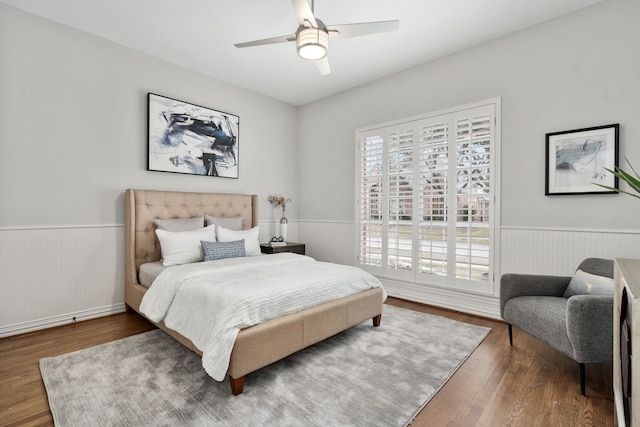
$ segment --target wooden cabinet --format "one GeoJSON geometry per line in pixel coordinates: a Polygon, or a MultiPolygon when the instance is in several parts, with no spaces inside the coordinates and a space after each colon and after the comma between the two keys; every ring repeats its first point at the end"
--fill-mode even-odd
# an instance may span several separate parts
{"type": "Polygon", "coordinates": [[[618,426],[635,427],[640,427],[640,362],[640,300],[640,260],[632,259],[616,259],[614,271],[614,324],[613,379],[616,422],[618,426]]]}
{"type": "Polygon", "coordinates": [[[278,246],[271,246],[269,243],[260,245],[262,253],[271,254],[285,252],[291,252],[300,254],[305,255],[305,244],[289,242],[286,242],[286,245],[278,246]]]}

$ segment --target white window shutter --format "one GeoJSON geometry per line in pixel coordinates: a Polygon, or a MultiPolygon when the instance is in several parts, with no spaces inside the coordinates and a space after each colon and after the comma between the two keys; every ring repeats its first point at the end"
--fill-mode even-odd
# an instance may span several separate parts
{"type": "Polygon", "coordinates": [[[358,132],[359,173],[357,179],[359,197],[357,225],[358,235],[358,259],[361,267],[384,276],[419,283],[435,284],[487,293],[492,292],[491,274],[494,261],[492,247],[495,231],[491,216],[495,209],[494,186],[492,182],[495,166],[496,104],[487,104],[450,110],[445,113],[417,117],[358,132]]]}

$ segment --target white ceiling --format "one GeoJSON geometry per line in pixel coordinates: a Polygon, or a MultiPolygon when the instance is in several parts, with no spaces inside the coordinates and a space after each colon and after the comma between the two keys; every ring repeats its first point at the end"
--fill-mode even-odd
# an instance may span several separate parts
{"type": "Polygon", "coordinates": [[[294,42],[281,44],[237,49],[232,44],[294,33],[298,26],[291,0],[0,0],[4,3],[220,79],[298,106],[464,49],[602,1],[594,0],[315,0],[315,13],[326,25],[399,19],[400,31],[332,41],[329,48],[330,75],[321,76],[315,64],[298,58],[294,42]]]}

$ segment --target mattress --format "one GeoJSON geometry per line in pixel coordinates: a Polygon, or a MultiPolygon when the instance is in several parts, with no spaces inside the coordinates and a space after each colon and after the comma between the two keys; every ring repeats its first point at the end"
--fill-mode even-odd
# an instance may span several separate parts
{"type": "Polygon", "coordinates": [[[166,268],[161,261],[157,261],[141,264],[140,266],[138,275],[139,283],[147,288],[149,288],[158,275],[166,268]]]}

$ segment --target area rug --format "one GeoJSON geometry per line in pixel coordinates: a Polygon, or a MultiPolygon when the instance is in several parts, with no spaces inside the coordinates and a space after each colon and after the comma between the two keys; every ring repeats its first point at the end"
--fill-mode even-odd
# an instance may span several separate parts
{"type": "Polygon", "coordinates": [[[176,342],[161,330],[155,330],[87,349],[39,361],[41,372],[56,426],[386,426],[406,426],[437,392],[488,334],[490,329],[391,306],[384,305],[381,327],[374,328],[369,321],[246,376],[244,392],[236,397],[231,394],[228,381],[218,383],[205,374],[199,357],[176,342]]]}

